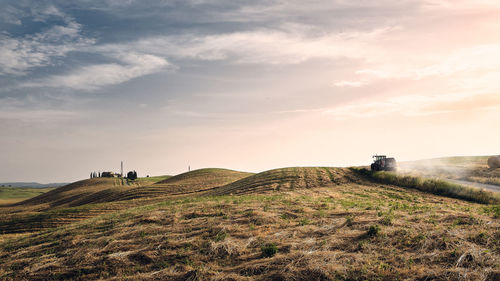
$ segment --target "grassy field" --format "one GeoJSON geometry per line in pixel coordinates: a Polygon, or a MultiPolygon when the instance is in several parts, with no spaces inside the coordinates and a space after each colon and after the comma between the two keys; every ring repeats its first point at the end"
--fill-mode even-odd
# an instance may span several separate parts
{"type": "Polygon", "coordinates": [[[29,188],[21,187],[17,188],[9,187],[0,187],[0,205],[11,204],[19,202],[39,195],[45,193],[54,189],[55,188],[29,188]]]}
{"type": "Polygon", "coordinates": [[[493,192],[481,190],[476,188],[466,187],[440,179],[429,178],[425,178],[417,176],[400,175],[394,172],[387,172],[383,171],[375,172],[366,169],[352,168],[352,170],[361,175],[381,183],[416,189],[421,191],[453,198],[456,198],[479,203],[486,204],[500,204],[500,195],[493,192]]]}
{"type": "Polygon", "coordinates": [[[145,177],[141,177],[136,180],[138,182],[142,185],[146,185],[153,184],[157,182],[159,182],[167,179],[171,177],[172,176],[165,175],[163,176],[159,176],[145,177]]]}
{"type": "MultiPolygon", "coordinates": [[[[162,180],[150,186],[138,187],[115,193],[121,196],[143,188],[147,197],[122,197],[118,200],[85,204],[77,206],[59,205],[46,209],[50,202],[39,205],[22,205],[16,208],[1,209],[0,229],[17,230],[0,235],[0,280],[86,280],[90,279],[109,280],[500,280],[500,204],[488,201],[478,203],[435,194],[407,181],[369,177],[351,169],[312,167],[276,169],[257,174],[252,174],[220,169],[199,170],[162,180]],[[35,229],[25,226],[39,223],[35,229]]],[[[84,192],[81,187],[98,182],[80,182],[64,192],[84,192]]],[[[113,182],[108,182],[108,190],[116,188],[113,182]]]]}

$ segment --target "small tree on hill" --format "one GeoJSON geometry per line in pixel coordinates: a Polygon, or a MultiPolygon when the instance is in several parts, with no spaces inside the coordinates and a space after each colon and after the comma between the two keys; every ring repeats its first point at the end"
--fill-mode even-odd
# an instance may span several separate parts
{"type": "Polygon", "coordinates": [[[129,171],[127,174],[127,178],[131,180],[133,180],[137,179],[137,175],[136,171],[129,171]]]}

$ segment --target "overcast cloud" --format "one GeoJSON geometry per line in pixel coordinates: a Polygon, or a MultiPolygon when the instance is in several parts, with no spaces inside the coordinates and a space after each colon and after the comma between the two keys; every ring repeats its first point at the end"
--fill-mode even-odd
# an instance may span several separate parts
{"type": "Polygon", "coordinates": [[[500,133],[493,127],[499,122],[500,51],[500,4],[496,1],[481,0],[363,1],[258,1],[211,0],[119,1],[53,1],[5,0],[0,11],[0,147],[3,160],[0,164],[0,181],[29,180],[47,181],[76,180],[94,170],[114,170],[121,159],[131,168],[147,174],[171,174],[183,171],[188,164],[194,167],[216,166],[251,171],[294,165],[353,165],[368,162],[372,153],[383,152],[405,159],[471,154],[497,154],[500,133]],[[361,148],[349,148],[359,141],[361,148]]]}

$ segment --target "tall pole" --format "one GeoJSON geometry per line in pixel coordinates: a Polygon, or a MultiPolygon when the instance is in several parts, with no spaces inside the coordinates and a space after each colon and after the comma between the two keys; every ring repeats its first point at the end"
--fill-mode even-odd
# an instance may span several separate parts
{"type": "Polygon", "coordinates": [[[123,161],[121,161],[121,175],[123,178],[123,161]]]}

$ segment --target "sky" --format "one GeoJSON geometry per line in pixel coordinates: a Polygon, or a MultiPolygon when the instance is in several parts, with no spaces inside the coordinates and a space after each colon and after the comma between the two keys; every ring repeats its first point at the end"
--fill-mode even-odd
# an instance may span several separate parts
{"type": "Polygon", "coordinates": [[[382,0],[378,1],[318,0],[104,0],[56,1],[2,0],[0,11],[0,181],[67,182],[87,178],[91,171],[119,171],[122,160],[126,171],[135,169],[140,176],[174,174],[205,167],[216,167],[255,172],[289,166],[345,166],[369,164],[373,154],[386,154],[402,161],[447,156],[500,154],[500,2],[496,0],[382,0]]]}

